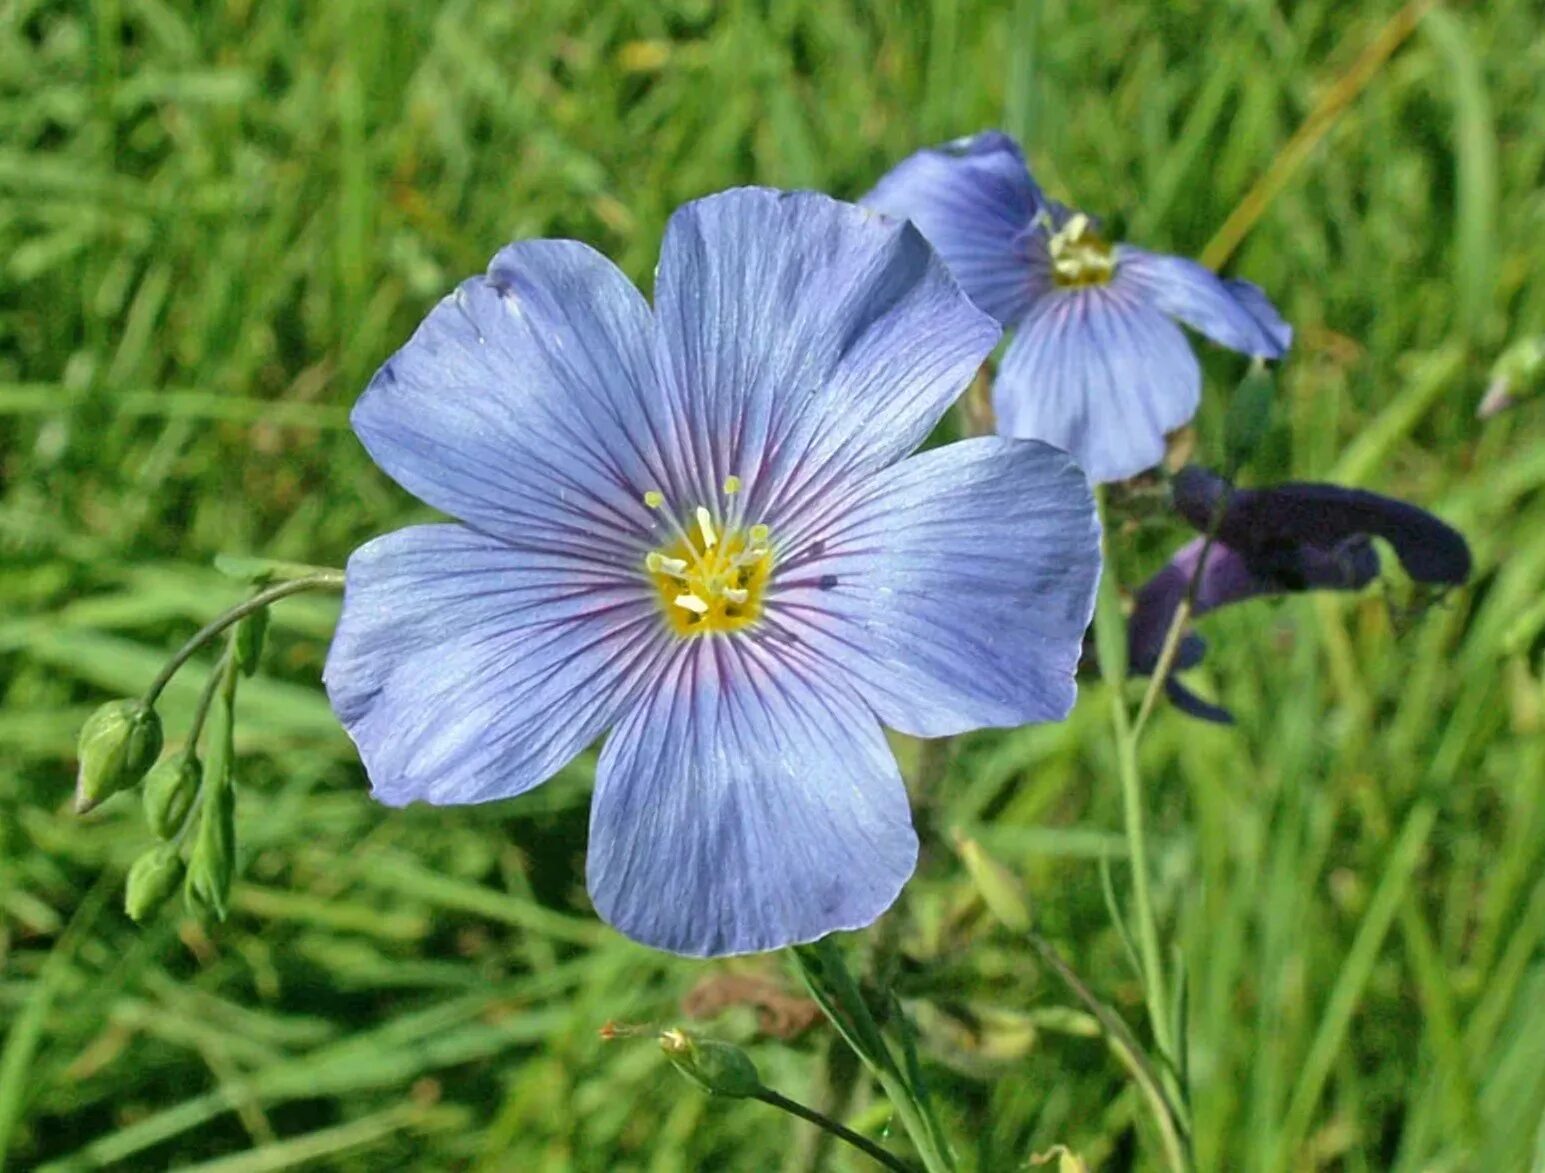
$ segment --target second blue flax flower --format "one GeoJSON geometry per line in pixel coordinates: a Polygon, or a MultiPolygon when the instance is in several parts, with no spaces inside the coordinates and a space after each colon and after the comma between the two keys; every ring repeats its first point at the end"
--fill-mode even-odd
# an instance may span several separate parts
{"type": "Polygon", "coordinates": [[[1277,360],[1288,350],[1292,333],[1260,288],[1246,281],[1221,278],[1190,260],[1105,241],[1095,219],[1046,198],[1031,176],[1017,143],[1000,132],[986,132],[912,155],[888,173],[862,203],[910,221],[930,240],[972,301],[1014,333],[996,373],[993,402],[1000,434],[1044,440],[1073,454],[1094,483],[1124,480],[1160,463],[1167,433],[1185,425],[1198,409],[1201,369],[1177,321],[1243,354],[1277,360]]]}

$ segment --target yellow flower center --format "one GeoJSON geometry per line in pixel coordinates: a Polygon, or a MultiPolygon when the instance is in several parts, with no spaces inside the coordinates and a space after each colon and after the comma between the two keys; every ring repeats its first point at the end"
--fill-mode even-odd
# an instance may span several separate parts
{"type": "MultiPolygon", "coordinates": [[[[645,504],[666,518],[672,530],[672,539],[647,554],[644,567],[655,589],[666,622],[677,637],[688,638],[712,633],[736,631],[755,624],[762,616],[765,592],[773,568],[773,555],[768,527],[759,523],[744,527],[736,509],[726,509],[719,517],[706,506],[698,505],[685,525],[666,508],[664,496],[656,489],[644,494],[645,504]]],[[[739,477],[730,476],[723,484],[725,497],[733,497],[740,489],[739,477]]]]}
{"type": "Polygon", "coordinates": [[[1085,213],[1074,213],[1061,228],[1050,234],[1048,241],[1054,282],[1061,287],[1077,287],[1104,284],[1110,280],[1115,270],[1115,260],[1112,247],[1099,237],[1085,213]]]}

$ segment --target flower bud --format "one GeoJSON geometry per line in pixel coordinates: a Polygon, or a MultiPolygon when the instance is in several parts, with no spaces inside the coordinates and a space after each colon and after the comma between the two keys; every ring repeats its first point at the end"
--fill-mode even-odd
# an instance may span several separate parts
{"type": "Polygon", "coordinates": [[[1033,920],[1028,898],[1018,877],[986,853],[975,840],[957,830],[953,835],[954,845],[988,911],[1006,927],[1016,932],[1028,932],[1032,926],[1033,920]]]}
{"type": "Polygon", "coordinates": [[[96,710],[81,729],[78,745],[79,768],[75,802],[77,813],[86,813],[114,793],[135,786],[156,761],[162,746],[162,731],[159,717],[154,709],[137,699],[127,699],[107,703],[96,710]]]}
{"type": "Polygon", "coordinates": [[[243,675],[250,677],[256,672],[267,632],[269,616],[268,609],[264,607],[242,619],[237,626],[234,642],[236,665],[243,675]]]}
{"type": "Polygon", "coordinates": [[[234,787],[228,777],[216,783],[206,779],[205,803],[194,847],[189,860],[185,891],[185,901],[190,911],[204,920],[224,920],[228,910],[228,900],[234,869],[234,787]]]}
{"type": "Polygon", "coordinates": [[[199,789],[200,764],[190,749],[159,762],[146,776],[142,793],[145,814],[148,826],[156,836],[162,839],[171,839],[178,833],[186,819],[199,789]]]}
{"type": "Polygon", "coordinates": [[[761,1090],[762,1086],[758,1072],[752,1060],[741,1048],[717,1040],[697,1038],[678,1028],[665,1030],[660,1036],[660,1045],[667,1058],[677,1070],[708,1093],[735,1098],[749,1097],[761,1090]]]}
{"type": "Polygon", "coordinates": [[[169,898],[183,878],[184,865],[176,845],[162,844],[141,855],[132,865],[127,878],[124,907],[127,915],[137,923],[143,923],[169,898]]]}
{"type": "Polygon", "coordinates": [[[1225,425],[1226,466],[1230,479],[1249,462],[1270,430],[1275,402],[1275,383],[1272,375],[1263,362],[1257,359],[1235,390],[1229,402],[1225,425]]]}

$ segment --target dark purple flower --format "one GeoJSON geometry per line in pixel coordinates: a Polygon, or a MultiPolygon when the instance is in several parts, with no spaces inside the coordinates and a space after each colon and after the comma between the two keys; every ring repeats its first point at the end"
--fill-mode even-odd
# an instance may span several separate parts
{"type": "MultiPolygon", "coordinates": [[[[1149,674],[1156,668],[1174,616],[1195,577],[1194,616],[1253,597],[1319,589],[1356,591],[1375,579],[1381,566],[1371,538],[1388,540],[1409,576],[1418,582],[1442,586],[1461,585],[1469,576],[1472,561],[1465,539],[1443,521],[1412,505],[1365,491],[1326,484],[1288,483],[1264,489],[1233,489],[1225,479],[1200,467],[1188,467],[1176,475],[1171,487],[1177,512],[1204,534],[1217,525],[1210,549],[1204,536],[1190,541],[1138,593],[1129,626],[1129,665],[1134,674],[1149,674]]],[[[1166,681],[1167,694],[1183,710],[1208,720],[1231,722],[1229,713],[1194,696],[1171,675],[1166,681]]],[[[1203,657],[1205,646],[1200,637],[1187,632],[1177,650],[1173,671],[1194,667],[1203,657]]]]}
{"type": "Polygon", "coordinates": [[[880,211],[909,219],[928,238],[970,299],[1016,334],[1004,352],[994,385],[994,405],[1000,434],[1044,440],[1071,453],[1094,482],[1125,480],[1160,462],[1167,433],[1187,423],[1195,413],[1201,390],[1200,367],[1178,322],[1242,354],[1279,359],[1290,345],[1292,332],[1260,289],[1246,281],[1220,278],[1196,262],[1106,240],[1092,217],[1044,197],[1014,140],[999,132],[986,132],[915,153],[891,170],[861,202],[880,211]]]}

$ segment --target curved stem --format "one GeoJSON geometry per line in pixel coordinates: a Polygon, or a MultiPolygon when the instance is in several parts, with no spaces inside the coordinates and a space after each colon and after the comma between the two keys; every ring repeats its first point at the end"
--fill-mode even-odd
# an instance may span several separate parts
{"type": "Polygon", "coordinates": [[[1169,1022],[1169,1000],[1156,920],[1150,892],[1150,866],[1148,856],[1142,788],[1137,759],[1137,745],[1124,700],[1112,690],[1112,712],[1117,744],[1118,768],[1123,798],[1125,831],[1130,855],[1135,919],[1144,986],[1154,1039],[1167,1064],[1174,1055],[1169,1022]]]}
{"type": "Polygon", "coordinates": [[[1189,1125],[1144,1051],[1123,1020],[1093,993],[1067,962],[1046,939],[1031,930],[1027,938],[1044,963],[1050,967],[1090,1012],[1105,1032],[1109,1043],[1129,1069],[1142,1090],[1149,1098],[1171,1168],[1178,1173],[1184,1173],[1191,1168],[1189,1125]]]}
{"type": "Polygon", "coordinates": [[[194,712],[187,737],[187,752],[194,753],[215,694],[229,668],[234,653],[228,649],[220,657],[201,691],[194,712]]]}
{"type": "Polygon", "coordinates": [[[914,1167],[867,1138],[819,1112],[764,1086],[752,1096],[757,1099],[816,1125],[842,1141],[860,1150],[886,1168],[906,1173],[916,1173],[914,1167]]]}
{"type": "Polygon", "coordinates": [[[279,583],[260,592],[224,612],[194,634],[165,665],[145,693],[144,704],[153,706],[172,677],[195,653],[212,639],[243,618],[285,597],[315,589],[341,589],[345,583],[343,571],[328,571],[279,583]]]}

